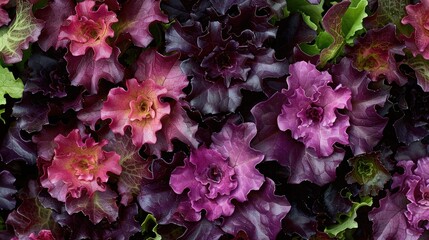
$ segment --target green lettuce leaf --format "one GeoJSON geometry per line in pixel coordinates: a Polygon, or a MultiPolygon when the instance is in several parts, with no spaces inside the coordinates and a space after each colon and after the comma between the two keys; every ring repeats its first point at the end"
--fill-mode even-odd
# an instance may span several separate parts
{"type": "Polygon", "coordinates": [[[144,239],[151,240],[160,240],[162,239],[160,235],[157,232],[158,223],[157,222],[155,218],[152,214],[148,214],[143,222],[141,226],[142,232],[143,235],[148,237],[144,238],[144,239]],[[156,237],[151,237],[154,236],[156,237]]]}
{"type": "Polygon", "coordinates": [[[27,0],[16,0],[16,16],[14,20],[10,26],[0,28],[0,56],[5,63],[10,64],[16,63],[21,61],[23,53],[22,52],[23,49],[28,49],[30,42],[34,42],[37,41],[43,27],[44,26],[43,21],[35,18],[32,11],[32,4],[27,0]]]}
{"type": "MultiPolygon", "coordinates": [[[[21,98],[23,92],[24,86],[22,82],[19,78],[15,79],[14,75],[6,68],[2,68],[4,67],[0,66],[0,105],[5,105],[6,103],[6,98],[3,96],[6,94],[13,98],[21,98]]],[[[5,112],[5,109],[0,109],[0,120],[5,121],[1,116],[1,114],[5,112]]]]}
{"type": "Polygon", "coordinates": [[[328,234],[329,236],[333,237],[337,237],[340,239],[344,239],[343,235],[341,234],[347,229],[351,229],[358,228],[358,223],[354,220],[357,216],[357,211],[360,207],[367,206],[372,206],[373,202],[372,198],[367,196],[366,197],[362,197],[360,202],[353,202],[352,208],[351,209],[347,214],[343,214],[338,217],[337,220],[338,224],[330,226],[325,228],[324,232],[328,234]]]}
{"type": "Polygon", "coordinates": [[[287,3],[287,10],[290,12],[296,12],[301,13],[302,16],[304,21],[310,28],[314,30],[318,30],[320,28],[320,24],[322,19],[323,7],[324,0],[323,0],[318,4],[312,4],[307,1],[299,0],[289,0],[287,3]]]}

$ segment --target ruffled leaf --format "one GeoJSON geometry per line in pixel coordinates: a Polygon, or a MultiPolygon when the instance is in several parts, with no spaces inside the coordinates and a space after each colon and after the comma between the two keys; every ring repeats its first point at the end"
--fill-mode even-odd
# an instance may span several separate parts
{"type": "Polygon", "coordinates": [[[332,238],[343,232],[347,229],[353,229],[358,227],[358,223],[354,220],[357,216],[357,211],[360,207],[367,206],[372,206],[373,202],[371,197],[363,197],[360,202],[353,202],[352,208],[349,212],[339,219],[337,224],[329,227],[325,228],[325,232],[329,234],[332,238]]]}
{"type": "Polygon", "coordinates": [[[160,240],[162,239],[160,235],[159,235],[157,231],[158,225],[154,216],[150,214],[148,214],[145,219],[141,225],[141,229],[143,234],[148,235],[155,235],[155,237],[148,237],[144,239],[153,240],[160,240]]]}
{"type": "Polygon", "coordinates": [[[118,217],[118,213],[119,209],[116,203],[117,194],[113,191],[108,188],[102,192],[97,191],[91,196],[86,195],[88,194],[83,195],[79,198],[70,197],[66,199],[66,211],[70,214],[81,212],[85,215],[95,224],[99,223],[104,217],[111,223],[115,221],[118,217]]]}
{"type": "Polygon", "coordinates": [[[182,98],[186,96],[182,90],[187,86],[189,82],[186,75],[182,72],[180,68],[178,59],[179,55],[164,56],[154,50],[145,50],[139,57],[136,64],[137,66],[137,70],[135,74],[135,77],[142,80],[151,79],[156,83],[161,86],[165,87],[168,91],[165,95],[177,101],[182,98]]]}
{"type": "MultiPolygon", "coordinates": [[[[24,88],[24,86],[20,79],[15,79],[14,75],[6,68],[2,68],[4,67],[0,66],[0,106],[6,104],[6,98],[3,96],[6,94],[13,98],[21,98],[24,88]]],[[[0,116],[0,121],[1,119],[4,123],[6,121],[0,116]]]]}
{"type": "Polygon", "coordinates": [[[348,160],[349,164],[353,167],[353,170],[346,175],[346,179],[349,184],[357,182],[359,184],[363,186],[360,192],[361,196],[367,196],[369,195],[376,196],[380,190],[382,190],[387,182],[391,177],[389,173],[382,164],[380,160],[380,153],[369,153],[367,154],[359,155],[348,160]]]}
{"type": "Polygon", "coordinates": [[[410,26],[405,26],[400,22],[405,15],[405,7],[411,2],[408,0],[378,0],[377,2],[378,6],[375,14],[367,18],[365,25],[372,28],[383,27],[390,23],[393,23],[399,31],[405,34],[411,32],[412,30],[410,26]]]}
{"type": "Polygon", "coordinates": [[[147,0],[143,1],[139,0],[132,0],[125,3],[121,11],[119,18],[120,25],[119,32],[124,33],[129,33],[131,37],[134,44],[139,47],[145,47],[151,42],[153,38],[149,30],[150,24],[156,21],[167,23],[169,19],[160,11],[160,1],[154,0],[147,0]]]}
{"type": "Polygon", "coordinates": [[[36,232],[43,229],[48,229],[55,230],[58,226],[52,217],[53,211],[43,206],[38,199],[37,196],[39,190],[36,182],[31,181],[29,184],[28,189],[25,189],[20,198],[21,198],[22,202],[17,209],[10,213],[5,223],[13,227],[16,236],[21,237],[29,236],[31,233],[36,232]]]}
{"type": "Polygon", "coordinates": [[[162,125],[162,129],[157,132],[157,143],[148,145],[148,147],[153,155],[161,156],[161,151],[173,151],[172,139],[178,139],[192,148],[197,148],[199,144],[195,137],[195,133],[196,133],[198,129],[198,125],[194,121],[190,119],[185,110],[180,104],[180,102],[171,103],[171,113],[165,116],[161,121],[162,125]]]}
{"type": "Polygon", "coordinates": [[[73,56],[69,53],[64,56],[67,62],[67,69],[72,85],[77,86],[82,85],[92,94],[98,93],[98,84],[100,79],[105,79],[113,83],[118,83],[123,80],[124,72],[124,67],[119,63],[118,58],[120,51],[118,48],[114,47],[111,56],[107,58],[94,61],[93,58],[94,53],[90,51],[86,54],[82,56],[73,56]]]}
{"type": "Polygon", "coordinates": [[[139,148],[134,146],[131,139],[127,136],[120,137],[122,136],[108,136],[109,140],[109,144],[106,149],[112,150],[121,156],[120,160],[120,164],[122,168],[122,171],[119,177],[118,184],[118,191],[121,197],[121,204],[126,206],[132,202],[134,198],[140,191],[140,187],[142,183],[143,178],[149,179],[152,177],[152,173],[149,169],[152,162],[149,160],[144,160],[139,154],[139,148]]]}
{"type": "Polygon", "coordinates": [[[49,120],[48,117],[50,110],[46,97],[38,95],[33,95],[29,93],[24,93],[22,98],[19,102],[14,104],[12,116],[16,117],[18,119],[17,124],[18,127],[30,133],[35,132],[41,131],[43,126],[49,124],[49,120]]]}
{"type": "Polygon", "coordinates": [[[417,56],[410,58],[404,61],[415,71],[415,73],[417,80],[417,84],[422,87],[423,91],[428,92],[429,92],[429,61],[425,59],[420,55],[417,55],[417,56]]]}
{"type": "Polygon", "coordinates": [[[27,0],[17,0],[16,15],[14,20],[11,25],[5,28],[0,29],[0,56],[5,63],[10,64],[20,62],[22,59],[22,50],[28,49],[30,43],[37,41],[42,29],[44,25],[43,21],[35,18],[33,15],[32,8],[33,5],[27,0]]]}
{"type": "Polygon", "coordinates": [[[6,10],[4,9],[3,8],[4,5],[8,4],[9,0],[1,0],[0,3],[0,27],[4,25],[7,25],[10,21],[12,19],[10,19],[8,14],[6,10]]]}
{"type": "Polygon", "coordinates": [[[15,208],[16,202],[16,201],[13,195],[17,192],[17,191],[14,185],[13,185],[16,180],[16,179],[10,172],[6,170],[2,170],[0,173],[0,207],[1,210],[11,210],[15,208]]]}
{"type": "Polygon", "coordinates": [[[407,198],[401,193],[396,193],[394,194],[389,194],[384,198],[380,200],[380,208],[375,208],[369,213],[368,217],[373,223],[373,233],[374,239],[396,239],[417,240],[422,233],[414,231],[408,227],[408,221],[404,213],[406,210],[406,206],[408,202],[407,198]]]}
{"type": "Polygon", "coordinates": [[[58,35],[60,31],[61,26],[68,16],[72,15],[74,10],[74,5],[72,1],[55,0],[50,2],[48,6],[40,10],[35,13],[36,17],[45,21],[45,25],[43,29],[39,38],[38,43],[41,49],[46,52],[51,47],[56,47],[57,43],[58,35]]]}
{"type": "Polygon", "coordinates": [[[276,196],[274,193],[275,188],[273,180],[267,179],[259,191],[249,194],[249,201],[236,207],[234,214],[227,218],[225,220],[221,228],[226,232],[236,236],[240,231],[244,231],[249,236],[256,239],[275,239],[278,233],[282,228],[281,222],[291,208],[289,203],[285,197],[276,196]]]}
{"type": "Polygon", "coordinates": [[[103,234],[103,239],[109,239],[126,240],[138,232],[140,232],[140,226],[138,222],[137,222],[135,218],[138,214],[138,207],[136,203],[134,203],[124,208],[119,209],[119,215],[118,219],[117,224],[112,224],[110,228],[106,230],[103,234]]]}
{"type": "Polygon", "coordinates": [[[2,145],[0,149],[0,158],[3,162],[7,164],[13,161],[21,160],[25,162],[30,165],[34,165],[36,163],[37,153],[36,147],[32,141],[26,140],[23,139],[20,132],[20,128],[15,126],[11,126],[8,131],[2,142],[2,145]]]}
{"type": "Polygon", "coordinates": [[[387,86],[383,85],[377,90],[373,90],[368,88],[370,81],[365,72],[360,72],[351,66],[351,62],[348,58],[344,58],[340,64],[334,66],[332,69],[335,82],[347,87],[352,91],[351,108],[347,114],[350,118],[350,127],[348,131],[351,147],[355,155],[372,151],[373,148],[383,136],[383,130],[387,123],[387,119],[380,116],[377,112],[376,107],[379,106],[383,106],[387,99],[390,90],[387,86]]]}
{"type": "Polygon", "coordinates": [[[234,169],[238,180],[240,183],[234,191],[233,198],[240,202],[243,202],[247,200],[247,195],[252,190],[258,190],[262,185],[265,180],[262,175],[256,170],[255,166],[262,161],[264,157],[262,153],[251,148],[250,145],[251,140],[256,136],[256,126],[252,123],[244,123],[239,125],[229,124],[225,125],[220,132],[212,135],[212,140],[213,142],[211,147],[223,155],[223,157],[228,158],[231,165],[234,169]]]}

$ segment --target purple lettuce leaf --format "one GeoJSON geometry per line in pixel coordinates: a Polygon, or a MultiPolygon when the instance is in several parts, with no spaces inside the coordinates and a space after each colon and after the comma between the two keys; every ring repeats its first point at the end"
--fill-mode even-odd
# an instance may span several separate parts
{"type": "Polygon", "coordinates": [[[24,92],[30,92],[34,94],[40,92],[42,92],[44,96],[55,97],[64,97],[67,95],[66,90],[66,86],[71,85],[65,68],[65,61],[62,59],[57,61],[56,59],[44,55],[38,54],[33,54],[28,61],[28,65],[31,70],[30,76],[27,80],[24,87],[24,92]]]}
{"type": "Polygon", "coordinates": [[[184,239],[182,240],[191,239],[202,239],[213,240],[217,240],[225,233],[221,229],[216,223],[209,221],[206,219],[202,219],[202,220],[196,223],[189,224],[185,225],[187,229],[187,231],[178,239],[184,239]]]}
{"type": "Polygon", "coordinates": [[[266,162],[276,160],[282,165],[292,170],[288,182],[291,183],[298,183],[305,180],[309,180],[317,184],[322,185],[332,181],[336,178],[336,168],[344,157],[344,151],[334,147],[334,154],[324,158],[317,157],[301,143],[293,139],[289,132],[280,131],[277,124],[277,117],[281,112],[281,107],[287,99],[286,95],[282,93],[276,93],[269,99],[254,106],[251,111],[255,119],[255,122],[258,130],[256,136],[252,142],[252,146],[256,149],[264,153],[266,162]]]}
{"type": "Polygon", "coordinates": [[[66,211],[70,214],[81,212],[86,216],[95,224],[99,223],[104,217],[111,223],[116,221],[118,217],[118,213],[119,209],[116,203],[117,194],[109,188],[106,188],[106,191],[101,192],[99,191],[94,192],[91,197],[87,194],[83,194],[80,198],[67,197],[65,205],[66,211]]]}
{"type": "Polygon", "coordinates": [[[250,143],[255,136],[257,131],[254,123],[245,123],[238,125],[227,123],[220,132],[212,135],[212,143],[211,148],[218,151],[224,158],[229,158],[229,162],[234,169],[239,184],[233,193],[232,197],[238,201],[243,202],[247,200],[247,196],[251,190],[258,190],[262,185],[265,180],[264,179],[263,175],[256,170],[255,166],[262,161],[264,157],[262,153],[251,148],[250,143]]]}
{"type": "Polygon", "coordinates": [[[53,211],[50,209],[44,207],[39,201],[37,196],[40,189],[39,188],[37,182],[33,181],[30,181],[28,187],[24,189],[20,192],[20,198],[22,202],[18,207],[18,208],[9,214],[5,222],[7,224],[12,226],[15,232],[15,235],[20,238],[24,238],[34,232],[38,232],[43,229],[50,229],[54,234],[56,238],[60,239],[62,234],[58,224],[54,220],[52,215],[53,211]]]}
{"type": "Polygon", "coordinates": [[[106,150],[113,151],[121,156],[120,163],[122,170],[118,180],[118,191],[121,198],[121,204],[126,206],[132,203],[134,198],[140,191],[140,187],[144,178],[148,179],[152,178],[152,173],[149,169],[152,162],[148,159],[144,160],[139,154],[139,148],[134,146],[130,137],[126,136],[114,135],[111,132],[107,139],[109,140],[109,144],[106,146],[106,150]]]}
{"type": "Polygon", "coordinates": [[[44,8],[39,10],[35,13],[36,17],[45,21],[45,25],[41,32],[38,42],[41,49],[46,52],[51,47],[57,47],[57,42],[60,29],[63,23],[69,16],[73,14],[74,10],[74,3],[71,1],[58,0],[54,0],[49,3],[49,5],[44,8]]]}
{"type": "Polygon", "coordinates": [[[100,110],[102,109],[103,103],[102,98],[98,95],[88,95],[90,96],[85,96],[82,101],[83,103],[83,107],[77,114],[77,118],[84,124],[88,126],[93,130],[95,130],[97,122],[101,119],[101,115],[100,110]]]}
{"type": "Polygon", "coordinates": [[[173,151],[172,139],[178,139],[192,148],[197,148],[199,144],[195,137],[195,133],[197,132],[198,126],[194,121],[190,119],[180,102],[173,102],[170,104],[171,108],[171,113],[163,117],[161,121],[162,125],[162,129],[156,133],[157,139],[157,143],[148,145],[151,153],[161,157],[161,151],[173,151]]]}
{"type": "Polygon", "coordinates": [[[391,194],[389,193],[386,197],[380,200],[380,208],[375,208],[369,212],[368,218],[373,222],[373,233],[374,239],[403,239],[412,240],[419,239],[420,234],[422,233],[413,231],[408,225],[408,221],[404,213],[405,213],[408,202],[407,198],[401,193],[397,193],[391,194]]]}
{"type": "Polygon", "coordinates": [[[26,0],[16,0],[16,15],[14,20],[8,27],[2,28],[0,39],[0,57],[5,63],[10,64],[16,63],[21,61],[23,57],[23,52],[21,51],[29,48],[30,43],[37,41],[45,22],[41,20],[34,17],[32,10],[33,4],[26,0]]]}
{"type": "Polygon", "coordinates": [[[3,162],[7,164],[13,161],[21,160],[30,165],[34,165],[36,162],[36,147],[32,141],[24,140],[19,132],[22,130],[15,125],[10,126],[8,131],[2,142],[2,145],[0,149],[0,158],[3,162]]]}
{"type": "Polygon", "coordinates": [[[383,131],[387,123],[388,119],[381,116],[377,113],[376,107],[378,106],[383,107],[389,95],[390,88],[384,85],[375,90],[369,89],[368,86],[371,80],[367,77],[365,72],[360,72],[351,65],[351,60],[347,58],[344,58],[339,64],[332,67],[333,76],[334,82],[335,82],[349,88],[352,92],[351,105],[351,109],[346,113],[350,118],[350,126],[348,130],[350,145],[355,155],[372,151],[373,148],[383,136],[383,131]]]}
{"type": "Polygon", "coordinates": [[[207,12],[206,10],[212,5],[209,0],[192,1],[184,0],[161,0],[161,8],[168,16],[171,21],[176,19],[179,23],[183,24],[187,21],[191,19],[200,19],[205,16],[206,16],[207,12]]]}
{"type": "Polygon", "coordinates": [[[126,240],[135,234],[140,231],[140,224],[136,221],[135,217],[138,213],[138,207],[136,203],[134,203],[124,208],[120,208],[118,220],[116,224],[110,226],[103,231],[102,239],[126,240]]]}
{"type": "Polygon", "coordinates": [[[407,59],[403,62],[405,63],[411,67],[414,71],[417,79],[417,83],[425,92],[429,92],[429,79],[428,75],[429,67],[429,61],[425,59],[420,55],[417,55],[417,56],[407,59]]]}
{"type": "MultiPolygon", "coordinates": [[[[222,112],[234,112],[241,103],[242,95],[240,91],[242,87],[241,85],[237,85],[226,87],[224,83],[219,81],[215,82],[210,82],[203,79],[203,74],[194,72],[194,76],[191,81],[192,87],[192,91],[189,96],[190,100],[190,105],[205,114],[209,113],[214,114],[222,112]]],[[[181,64],[189,69],[198,70],[199,67],[196,62],[185,61],[181,64]]]]}
{"type": "Polygon", "coordinates": [[[67,62],[67,69],[72,85],[75,86],[83,85],[92,95],[98,92],[98,84],[100,79],[105,79],[113,83],[117,83],[123,80],[124,72],[124,67],[119,63],[118,58],[120,51],[118,48],[114,47],[111,56],[108,58],[95,61],[93,59],[94,51],[89,51],[83,56],[73,56],[69,51],[66,55],[65,58],[67,62]]]}
{"type": "MultiPolygon", "coordinates": [[[[262,47],[263,44],[267,39],[275,37],[277,30],[269,21],[269,16],[256,14],[257,8],[253,5],[252,1],[242,1],[238,6],[239,14],[235,16],[228,16],[227,20],[225,21],[225,25],[228,26],[228,34],[232,34],[236,36],[240,41],[245,41],[250,42],[257,47],[262,47]]],[[[265,3],[266,7],[269,4],[265,3]]]]}
{"type": "MultiPolygon", "coordinates": [[[[282,14],[281,12],[286,3],[285,1],[277,0],[270,0],[266,1],[262,0],[253,0],[249,1],[252,6],[255,6],[259,8],[269,7],[276,15],[281,16],[282,14]]],[[[209,0],[212,4],[214,9],[219,13],[223,15],[225,15],[228,9],[229,10],[233,5],[237,5],[242,4],[247,1],[241,0],[224,0],[226,1],[218,0],[209,0]]]]}
{"type": "Polygon", "coordinates": [[[411,118],[406,114],[403,115],[405,116],[403,116],[396,121],[393,125],[395,130],[396,135],[399,141],[403,143],[409,144],[415,141],[419,141],[421,140],[428,135],[427,124],[426,122],[421,122],[411,118]]]}
{"type": "Polygon", "coordinates": [[[13,109],[12,116],[17,117],[17,126],[21,129],[26,131],[30,133],[35,132],[41,131],[43,126],[49,124],[48,116],[51,109],[48,102],[47,98],[40,94],[36,95],[26,92],[23,93],[22,99],[18,102],[14,104],[13,109]]]}
{"type": "Polygon", "coordinates": [[[70,239],[101,239],[102,237],[99,229],[85,216],[81,213],[74,214],[70,215],[64,210],[59,214],[54,214],[53,217],[56,222],[66,230],[70,233],[70,239]]]}
{"type": "Polygon", "coordinates": [[[291,170],[291,174],[288,180],[289,183],[299,183],[307,180],[314,183],[318,185],[323,185],[336,179],[336,169],[343,160],[345,155],[345,151],[340,148],[334,147],[333,153],[329,156],[321,158],[316,155],[311,151],[307,149],[303,148],[302,151],[302,156],[299,160],[295,159],[291,161],[289,166],[291,170]]]}
{"type": "Polygon", "coordinates": [[[152,49],[144,51],[139,57],[136,63],[137,70],[135,74],[135,78],[142,80],[151,79],[168,90],[168,92],[164,95],[177,101],[182,98],[186,96],[182,89],[186,87],[189,82],[186,75],[182,72],[179,65],[181,63],[178,61],[179,55],[164,56],[152,49]]]}
{"type": "Polygon", "coordinates": [[[13,195],[17,192],[16,187],[15,189],[14,183],[16,179],[10,172],[6,170],[2,170],[0,173],[0,210],[11,210],[15,208],[16,202],[16,201],[13,195]]]}
{"type": "Polygon", "coordinates": [[[131,0],[126,2],[121,10],[121,13],[119,17],[119,24],[120,22],[119,32],[124,33],[129,33],[131,37],[134,44],[139,47],[145,47],[151,42],[153,38],[149,30],[149,25],[156,21],[167,23],[168,21],[167,16],[162,13],[160,9],[160,1],[154,0],[147,0],[143,1],[139,0],[131,0]]]}
{"type": "Polygon", "coordinates": [[[259,191],[256,191],[249,194],[249,201],[239,205],[230,217],[225,218],[221,228],[226,232],[234,235],[238,234],[240,230],[246,232],[248,236],[251,236],[256,239],[275,239],[278,233],[282,228],[281,221],[287,214],[291,208],[290,204],[285,197],[276,196],[274,193],[275,188],[273,180],[267,179],[259,191]]]}
{"type": "Polygon", "coordinates": [[[166,51],[168,52],[177,51],[181,53],[186,56],[197,56],[201,52],[197,42],[198,40],[198,36],[202,36],[204,31],[201,23],[193,21],[189,21],[185,26],[180,25],[179,23],[175,23],[167,30],[165,38],[166,42],[166,51]]]}

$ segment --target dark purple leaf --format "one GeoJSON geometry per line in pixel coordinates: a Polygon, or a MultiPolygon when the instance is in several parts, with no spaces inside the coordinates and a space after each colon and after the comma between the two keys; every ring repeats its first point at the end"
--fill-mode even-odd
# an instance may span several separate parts
{"type": "Polygon", "coordinates": [[[36,147],[33,142],[25,140],[21,137],[20,130],[17,126],[11,126],[8,132],[2,142],[2,145],[0,149],[0,157],[3,162],[8,163],[13,162],[11,161],[21,160],[25,162],[30,165],[34,165],[36,162],[36,147]]]}
{"type": "Polygon", "coordinates": [[[117,220],[118,216],[118,207],[116,203],[117,194],[113,191],[106,187],[106,191],[103,192],[95,191],[92,196],[88,196],[88,194],[84,194],[82,197],[78,198],[68,197],[66,200],[66,211],[70,214],[81,212],[85,215],[95,224],[99,223],[104,217],[111,223],[117,220]]]}
{"type": "Polygon", "coordinates": [[[136,233],[140,231],[140,224],[136,221],[135,217],[137,216],[138,212],[138,207],[136,203],[133,204],[119,210],[119,217],[116,225],[111,225],[111,227],[107,229],[103,232],[103,239],[104,239],[127,240],[136,233]]]}
{"type": "Polygon", "coordinates": [[[11,210],[15,208],[16,202],[14,195],[17,191],[14,185],[13,185],[16,180],[14,176],[8,171],[4,170],[0,172],[0,209],[3,210],[11,210]]]}
{"type": "Polygon", "coordinates": [[[282,229],[281,222],[291,208],[289,203],[285,197],[276,196],[274,193],[275,188],[273,180],[267,179],[260,190],[251,192],[249,195],[249,201],[246,202],[237,206],[232,216],[226,217],[221,228],[226,232],[234,235],[238,234],[240,230],[245,231],[248,235],[255,239],[275,239],[279,231],[282,229]]]}
{"type": "Polygon", "coordinates": [[[50,111],[51,110],[46,97],[40,94],[36,95],[26,92],[24,92],[22,99],[14,105],[12,115],[17,118],[18,118],[17,125],[20,129],[24,130],[30,133],[35,132],[41,131],[43,126],[49,124],[48,116],[50,111]]]}

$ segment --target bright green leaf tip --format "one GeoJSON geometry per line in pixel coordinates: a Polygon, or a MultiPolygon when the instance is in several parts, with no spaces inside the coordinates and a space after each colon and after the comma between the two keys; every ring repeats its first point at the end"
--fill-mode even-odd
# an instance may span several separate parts
{"type": "Polygon", "coordinates": [[[141,225],[142,233],[144,236],[147,235],[155,235],[155,237],[148,237],[144,239],[151,240],[160,240],[162,239],[160,235],[157,233],[157,229],[158,225],[156,221],[156,219],[152,214],[148,214],[145,219],[141,225]]]}

